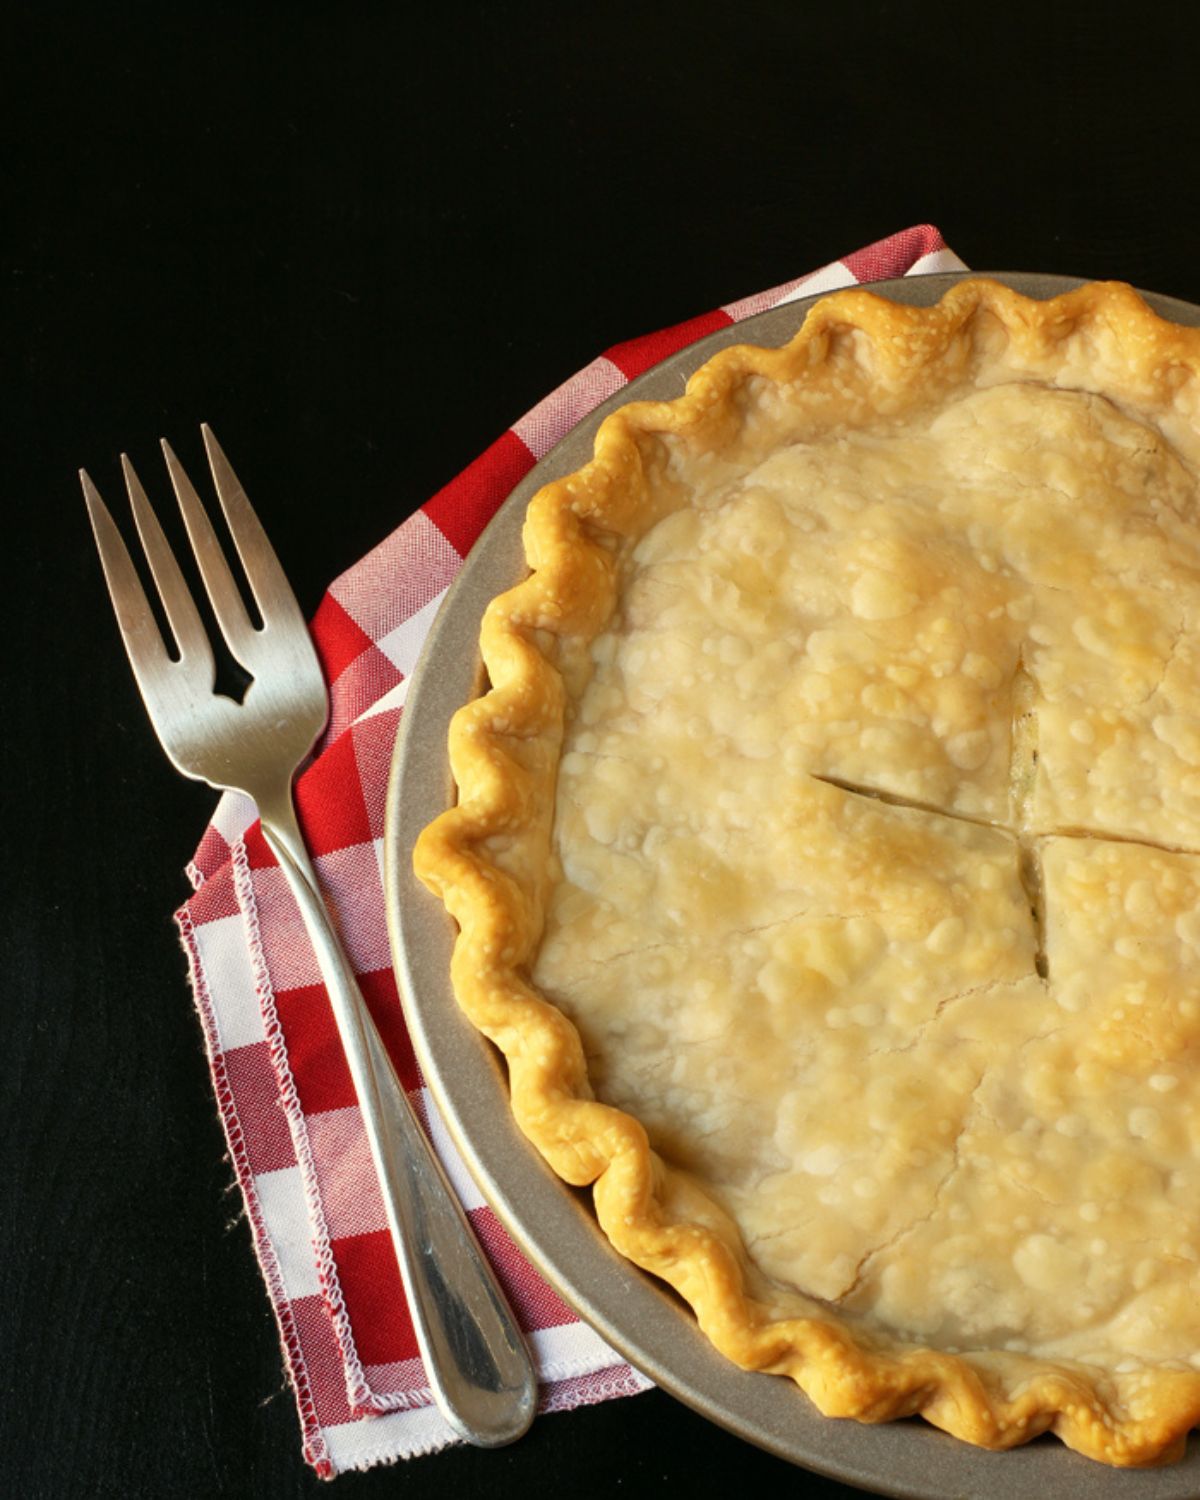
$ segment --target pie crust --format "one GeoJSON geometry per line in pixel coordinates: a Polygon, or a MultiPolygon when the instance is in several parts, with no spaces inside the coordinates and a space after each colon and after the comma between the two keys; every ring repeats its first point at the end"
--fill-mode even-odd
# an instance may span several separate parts
{"type": "Polygon", "coordinates": [[[1200,1412],[1200,650],[1200,333],[1160,321],[1126,285],[1097,283],[1043,303],[975,278],[923,310],[853,289],[822,300],[784,349],[728,348],[702,367],[675,402],[630,404],[603,422],[590,464],[535,496],[524,529],[530,576],[489,605],[480,641],[490,689],[454,717],[449,752],[460,800],[419,838],[414,867],[459,924],[451,977],[462,1008],[507,1057],[515,1118],[561,1178],[593,1188],[598,1219],[617,1250],[679,1291],[714,1344],[741,1367],[790,1375],[825,1414],[876,1422],[914,1414],[985,1448],[1011,1448],[1049,1430],[1083,1454],[1119,1466],[1177,1459],[1200,1412]]]}

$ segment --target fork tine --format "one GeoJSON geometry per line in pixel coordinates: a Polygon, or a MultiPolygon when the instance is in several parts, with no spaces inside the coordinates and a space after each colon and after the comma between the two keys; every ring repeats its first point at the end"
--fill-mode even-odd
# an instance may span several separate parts
{"type": "Polygon", "coordinates": [[[212,666],[213,659],[208,637],[189,590],[156,516],[147,498],[130,460],[122,453],[121,463],[137,529],[181,657],[185,662],[200,661],[212,666]]]}
{"type": "Polygon", "coordinates": [[[254,643],[257,633],[249,617],[207,512],[195,489],[169,443],[163,438],[161,445],[199,570],[221,629],[231,652],[247,671],[254,672],[254,643]]]}
{"type": "Polygon", "coordinates": [[[148,683],[158,674],[168,671],[174,666],[168,655],[158,627],[128,551],[108,509],[86,471],[81,468],[80,477],[86,503],[105,578],[117,618],[121,637],[140,688],[145,696],[148,683]]]}
{"type": "Polygon", "coordinates": [[[211,471],[220,502],[265,626],[268,630],[274,625],[306,628],[299,606],[267,536],[229,462],[207,424],[202,424],[202,434],[211,471]]]}

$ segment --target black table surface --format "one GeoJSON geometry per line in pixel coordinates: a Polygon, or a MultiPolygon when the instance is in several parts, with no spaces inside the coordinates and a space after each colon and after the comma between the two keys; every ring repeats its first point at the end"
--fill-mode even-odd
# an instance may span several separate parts
{"type": "MultiPolygon", "coordinates": [[[[3,1199],[0,1492],[19,1497],[316,1494],[221,1133],[170,912],[187,893],[182,872],[214,797],[172,773],[152,737],[117,639],[74,474],[81,464],[115,497],[122,447],[159,483],[155,441],[166,433],[199,469],[198,420],[211,421],[234,460],[309,612],[326,586],[538,399],[608,345],[776,284],[911,223],[934,222],[969,265],[1111,277],[1200,301],[1193,7],[1059,3],[1037,8],[743,0],[738,4],[523,4],[194,6],[9,8],[3,38],[3,496],[6,548],[3,925],[3,1199]]],[[[855,1493],[755,1450],[656,1392],[540,1421],[519,1445],[495,1454],[463,1449],[336,1482],[349,1495],[604,1494],[781,1486],[804,1497],[855,1493]]]]}

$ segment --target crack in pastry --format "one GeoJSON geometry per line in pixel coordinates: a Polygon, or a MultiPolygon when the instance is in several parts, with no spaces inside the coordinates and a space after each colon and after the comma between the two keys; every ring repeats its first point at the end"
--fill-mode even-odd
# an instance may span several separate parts
{"type": "Polygon", "coordinates": [[[873,1420],[918,1412],[970,1441],[1004,1448],[1051,1428],[1076,1449],[1115,1464],[1175,1457],[1200,1411],[1200,867],[1200,655],[1188,627],[1200,604],[1200,340],[1156,321],[1126,288],[1091,288],[1042,306],[978,281],[921,312],[853,293],[821,304],[786,351],[728,350],[704,368],[679,402],[626,409],[601,427],[594,464],[534,499],[526,531],[533,576],[488,612],[482,646],[494,690],[456,720],[451,752],[461,801],[421,838],[416,866],[461,922],[453,977],[463,1007],[508,1053],[516,1117],[561,1174],[595,1186],[598,1217],[617,1248],[679,1289],[717,1345],[742,1365],[791,1375],[824,1411],[873,1420]]]}
{"type": "Polygon", "coordinates": [[[1040,856],[1037,846],[1022,842],[1019,859],[1018,874],[1029,903],[1035,931],[1035,946],[1034,963],[1035,971],[1039,977],[1045,979],[1049,977],[1049,971],[1045,940],[1045,897],[1040,856]]]}
{"type": "Polygon", "coordinates": [[[814,779],[852,794],[872,798],[888,805],[908,808],[941,816],[954,817],[961,821],[975,824],[982,827],[1003,828],[1004,824],[981,818],[972,818],[965,814],[950,812],[934,805],[917,801],[871,786],[853,783],[836,777],[814,773],[814,779]]]}

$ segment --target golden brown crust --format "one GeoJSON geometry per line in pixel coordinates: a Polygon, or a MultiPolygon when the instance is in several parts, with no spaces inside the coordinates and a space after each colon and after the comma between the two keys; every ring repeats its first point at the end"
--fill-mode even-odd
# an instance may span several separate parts
{"type": "Polygon", "coordinates": [[[1143,1465],[1177,1458],[1200,1411],[1200,1373],[1171,1368],[1124,1374],[993,1350],[961,1354],[920,1347],[880,1348],[823,1303],[797,1296],[797,1316],[781,1317],[753,1294],[736,1231],[696,1185],[652,1151],[645,1128],[631,1116],[594,1098],[577,1029],[529,981],[546,915],[555,784],[568,697],[587,672],[586,651],[615,607],[619,556],[681,500],[667,436],[680,434],[697,453],[732,454],[763,426],[785,443],[875,417],[901,415],[965,381],[1030,380],[1067,390],[1095,391],[1156,424],[1186,461],[1200,453],[1200,334],[1160,321],[1127,286],[1091,285],[1048,302],[1031,301],[992,281],[960,282],[934,309],[900,306],[858,289],[819,302],[793,341],[780,350],[732,347],[707,362],[673,403],[631,403],[602,424],[591,463],[536,495],[524,529],[530,577],[489,606],[480,642],[491,689],[454,718],[449,749],[460,801],[425,830],[415,850],[415,870],[460,925],[451,975],[462,1009],[507,1056],[515,1118],[558,1174],[575,1185],[593,1184],[599,1221],[620,1253],[667,1281],[690,1303],[711,1341],[740,1367],[790,1375],[824,1413],[875,1422],[917,1413],[956,1436],[991,1449],[1012,1447],[1049,1429],[1081,1453],[1115,1465],[1143,1465]]]}

